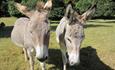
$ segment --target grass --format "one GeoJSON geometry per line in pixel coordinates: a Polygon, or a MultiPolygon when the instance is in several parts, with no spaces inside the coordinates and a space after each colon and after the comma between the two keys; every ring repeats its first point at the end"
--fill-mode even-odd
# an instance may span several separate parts
{"type": "MultiPolygon", "coordinates": [[[[88,21],[84,28],[85,28],[85,38],[82,44],[81,49],[80,59],[81,61],[80,65],[79,65],[76,67],[70,68],[72,67],[68,67],[68,70],[102,70],[114,70],[115,68],[115,34],[115,20],[105,20],[99,19],[101,20],[94,20],[88,21]]],[[[13,25],[16,19],[15,17],[10,17],[12,18],[0,18],[0,22],[3,22],[7,25],[6,26],[3,30],[0,30],[0,70],[28,70],[28,63],[24,61],[24,54],[22,52],[22,48],[17,47],[11,42],[10,35],[12,29],[12,25],[13,25]]],[[[59,45],[56,42],[55,38],[55,34],[54,30],[56,29],[57,24],[51,24],[51,31],[52,29],[51,33],[49,49],[49,58],[47,62],[47,70],[61,70],[62,68],[62,63],[61,54],[59,49],[59,45]]],[[[37,60],[35,60],[35,70],[41,70],[39,66],[39,64],[37,60]]],[[[57,23],[56,21],[55,23],[57,23]]]]}

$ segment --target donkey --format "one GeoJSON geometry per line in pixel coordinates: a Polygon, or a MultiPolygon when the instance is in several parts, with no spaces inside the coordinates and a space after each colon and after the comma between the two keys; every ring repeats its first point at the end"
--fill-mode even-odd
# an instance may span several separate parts
{"type": "Polygon", "coordinates": [[[83,40],[85,35],[84,34],[84,30],[83,25],[84,27],[85,22],[90,15],[95,12],[96,5],[92,5],[92,7],[84,13],[81,15],[76,11],[72,8],[72,2],[68,3],[68,4],[66,8],[66,11],[64,16],[61,20],[59,24],[56,29],[56,39],[60,46],[60,47],[62,54],[63,66],[63,70],[66,70],[66,65],[68,62],[70,66],[77,65],[80,63],[80,46],[83,40]]]}
{"type": "MultiPolygon", "coordinates": [[[[35,56],[40,62],[40,64],[42,68],[42,70],[45,70],[45,61],[48,57],[48,48],[49,44],[50,30],[50,26],[49,26],[50,24],[48,19],[48,15],[50,10],[48,9],[52,7],[52,4],[50,4],[50,6],[44,4],[44,2],[38,2],[36,6],[36,9],[32,11],[29,11],[26,6],[22,5],[18,3],[15,4],[15,5],[19,11],[28,17],[29,18],[24,17],[17,19],[15,23],[14,27],[11,34],[11,38],[14,43],[18,46],[22,47],[24,51],[25,55],[25,59],[26,61],[29,57],[30,69],[30,70],[34,70],[34,59],[33,61],[34,57],[33,52],[35,52],[35,56]]],[[[51,1],[50,3],[52,3],[51,1]]]]}

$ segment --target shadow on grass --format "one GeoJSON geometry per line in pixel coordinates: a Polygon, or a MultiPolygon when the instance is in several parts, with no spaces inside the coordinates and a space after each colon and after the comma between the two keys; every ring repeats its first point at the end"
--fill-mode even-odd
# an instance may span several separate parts
{"type": "MultiPolygon", "coordinates": [[[[88,25],[84,25],[84,28],[88,28],[99,27],[112,27],[112,25],[105,25],[99,24],[101,25],[93,24],[86,24],[88,25]]],[[[57,27],[57,25],[53,26],[51,26],[51,31],[55,31],[57,27]]]]}
{"type": "Polygon", "coordinates": [[[51,26],[51,31],[55,31],[57,27],[57,25],[53,26],[51,26]]]}
{"type": "Polygon", "coordinates": [[[96,27],[113,27],[110,25],[102,25],[92,24],[88,24],[83,27],[85,28],[90,28],[93,27],[91,28],[96,27]]]}
{"type": "MultiPolygon", "coordinates": [[[[0,29],[0,38],[5,38],[6,36],[6,38],[10,37],[12,29],[13,29],[13,26],[6,26],[2,29],[0,29]]],[[[110,25],[103,25],[91,24],[87,24],[89,25],[85,25],[84,28],[99,27],[113,27],[110,25]]],[[[51,26],[51,31],[55,31],[57,27],[57,25],[53,25],[55,26],[51,26]]]]}
{"type": "Polygon", "coordinates": [[[5,38],[6,36],[6,38],[11,36],[11,32],[13,28],[13,26],[5,26],[4,28],[0,29],[0,38],[5,38]]]}
{"type": "Polygon", "coordinates": [[[62,65],[62,62],[61,53],[59,49],[49,49],[49,58],[47,63],[49,64],[53,64],[54,66],[48,70],[61,70],[62,68],[61,69],[62,65]]]}
{"type": "Polygon", "coordinates": [[[109,23],[107,24],[111,23],[115,23],[115,20],[105,21],[107,20],[103,21],[97,21],[93,20],[95,21],[91,20],[90,22],[99,23],[109,23]]]}
{"type": "MultiPolygon", "coordinates": [[[[81,55],[80,53],[80,61],[81,61],[79,65],[77,66],[72,66],[74,67],[67,66],[67,70],[77,70],[75,69],[80,70],[114,70],[108,66],[101,61],[97,54],[96,49],[95,49],[90,46],[89,46],[85,48],[82,48],[80,51],[81,55]]],[[[62,63],[61,54],[60,50],[56,49],[50,49],[49,52],[49,57],[50,55],[48,62],[48,64],[52,64],[55,65],[48,70],[62,70],[62,63]]]]}

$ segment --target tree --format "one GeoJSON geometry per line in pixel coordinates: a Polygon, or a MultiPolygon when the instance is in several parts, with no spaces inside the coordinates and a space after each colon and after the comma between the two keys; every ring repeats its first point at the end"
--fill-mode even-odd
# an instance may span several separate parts
{"type": "MultiPolygon", "coordinates": [[[[92,5],[93,1],[98,1],[97,5],[96,14],[95,12],[94,17],[115,17],[115,11],[114,13],[115,9],[115,1],[113,0],[72,0],[75,6],[74,5],[75,9],[76,9],[80,11],[80,13],[83,13],[84,12],[92,5]]],[[[0,16],[3,15],[7,15],[9,12],[10,16],[21,16],[23,15],[19,12],[18,11],[15,7],[14,4],[14,2],[18,2],[29,7],[29,9],[34,9],[37,1],[45,1],[45,2],[48,0],[0,0],[0,16]]],[[[59,19],[63,17],[65,11],[66,5],[70,0],[53,0],[53,7],[51,11],[50,18],[53,19],[59,19]]]]}
{"type": "MultiPolygon", "coordinates": [[[[48,0],[8,0],[8,12],[9,12],[11,16],[17,16],[18,17],[23,15],[15,8],[14,3],[15,2],[16,2],[20,3],[29,7],[29,9],[35,9],[36,2],[39,1],[45,1],[45,2],[48,0]]],[[[53,7],[51,11],[50,18],[53,19],[58,19],[62,17],[63,15],[64,5],[62,0],[54,0],[56,1],[53,0],[53,7]]]]}
{"type": "Polygon", "coordinates": [[[8,7],[7,0],[0,0],[0,16],[3,16],[8,15],[6,16],[10,15],[8,13],[8,9],[7,5],[8,7]]]}
{"type": "MultiPolygon", "coordinates": [[[[98,0],[97,5],[96,13],[95,13],[94,17],[113,17],[115,14],[114,10],[115,12],[115,2],[112,0],[98,0]]],[[[84,11],[85,11],[90,7],[94,0],[81,0],[77,3],[76,4],[76,8],[79,8],[82,14],[84,11]]]]}
{"type": "Polygon", "coordinates": [[[14,5],[14,2],[17,2],[25,5],[29,7],[29,9],[33,9],[35,7],[37,0],[8,0],[8,11],[11,16],[18,16],[16,17],[21,16],[23,15],[18,11],[14,5]]]}

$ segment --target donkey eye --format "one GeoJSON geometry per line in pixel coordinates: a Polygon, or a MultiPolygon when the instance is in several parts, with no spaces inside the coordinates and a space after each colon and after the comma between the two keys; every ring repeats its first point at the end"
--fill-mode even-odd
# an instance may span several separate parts
{"type": "Polygon", "coordinates": [[[68,38],[67,40],[71,43],[71,40],[68,38]]]}
{"type": "Polygon", "coordinates": [[[66,54],[67,60],[69,57],[67,51],[66,54]]]}
{"type": "Polygon", "coordinates": [[[30,31],[31,34],[34,32],[30,31]]]}

